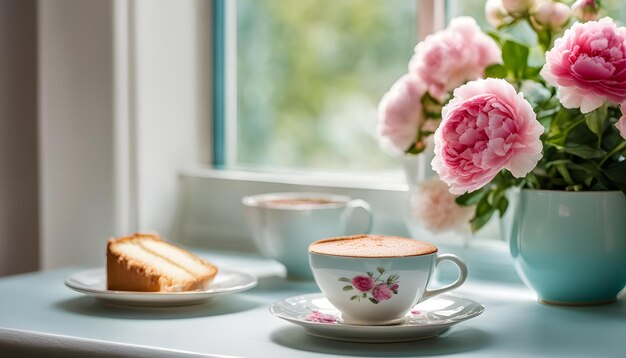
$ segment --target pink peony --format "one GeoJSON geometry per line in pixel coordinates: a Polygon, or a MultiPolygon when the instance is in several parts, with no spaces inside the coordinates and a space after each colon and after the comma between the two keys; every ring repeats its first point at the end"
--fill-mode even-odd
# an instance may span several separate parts
{"type": "Polygon", "coordinates": [[[399,284],[395,283],[388,287],[392,290],[390,291],[398,292],[399,286],[399,284]]]}
{"type": "Polygon", "coordinates": [[[619,132],[622,137],[626,140],[626,115],[623,108],[625,104],[622,104],[621,108],[622,112],[622,116],[620,117],[618,121],[615,125],[619,132]]]}
{"type": "Polygon", "coordinates": [[[554,46],[546,55],[547,62],[541,70],[541,74],[546,81],[552,85],[558,87],[560,101],[565,108],[580,108],[581,112],[588,113],[602,106],[606,100],[616,103],[620,103],[626,100],[626,28],[622,27],[618,28],[610,18],[605,18],[597,22],[593,21],[584,23],[577,23],[567,30],[562,38],[556,40],[554,46]]]}
{"type": "Polygon", "coordinates": [[[390,152],[400,154],[406,152],[416,139],[419,127],[423,120],[421,99],[426,91],[425,85],[413,75],[407,74],[398,80],[382,98],[378,108],[378,114],[379,120],[377,129],[381,146],[390,152]]]}
{"type": "Polygon", "coordinates": [[[372,291],[372,296],[379,302],[387,300],[391,298],[393,294],[392,290],[385,284],[380,284],[376,286],[375,286],[373,290],[372,291]]]}
{"type": "Polygon", "coordinates": [[[434,177],[420,184],[419,188],[415,192],[411,198],[412,215],[422,223],[424,227],[434,233],[442,232],[447,230],[466,231],[470,229],[469,222],[474,214],[474,207],[463,207],[458,205],[455,201],[455,196],[448,191],[448,186],[436,177],[434,177]]]}
{"type": "Polygon", "coordinates": [[[357,276],[352,279],[352,285],[358,290],[362,292],[366,292],[372,289],[373,285],[374,285],[374,281],[371,277],[367,276],[357,276]]]}
{"type": "Polygon", "coordinates": [[[483,77],[485,68],[492,64],[501,63],[501,52],[497,44],[488,36],[481,31],[473,18],[469,17],[458,17],[453,19],[445,30],[430,35],[416,46],[414,55],[409,64],[409,71],[415,74],[425,82],[428,88],[428,92],[435,98],[442,101],[448,92],[468,81],[483,77]]]}
{"type": "Polygon", "coordinates": [[[442,181],[450,185],[450,192],[456,195],[477,190],[490,182],[502,168],[506,168],[516,177],[523,177],[534,168],[541,157],[542,144],[539,136],[545,131],[537,120],[530,104],[506,80],[489,78],[470,82],[454,91],[454,97],[442,110],[442,122],[435,134],[435,156],[432,162],[432,167],[439,175],[442,181]]]}

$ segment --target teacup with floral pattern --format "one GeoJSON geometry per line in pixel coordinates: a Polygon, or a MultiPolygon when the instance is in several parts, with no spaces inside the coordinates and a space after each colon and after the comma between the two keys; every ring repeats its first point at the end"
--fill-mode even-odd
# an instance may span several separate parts
{"type": "Polygon", "coordinates": [[[465,263],[455,255],[447,254],[438,255],[438,249],[434,246],[417,240],[392,236],[374,235],[356,235],[321,240],[309,245],[309,260],[312,272],[316,282],[325,296],[342,314],[342,319],[345,324],[368,325],[384,325],[401,323],[408,312],[418,303],[434,296],[458,287],[463,284],[467,276],[467,269],[465,263]],[[450,261],[458,267],[459,275],[456,281],[448,285],[432,290],[428,289],[428,285],[437,265],[444,260],[450,261]]]}

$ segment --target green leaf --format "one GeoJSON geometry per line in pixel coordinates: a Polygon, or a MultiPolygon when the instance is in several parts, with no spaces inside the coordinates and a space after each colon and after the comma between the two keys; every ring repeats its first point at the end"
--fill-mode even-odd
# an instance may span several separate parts
{"type": "Polygon", "coordinates": [[[367,272],[367,274],[369,277],[373,277],[373,273],[371,272],[367,272]]]}
{"type": "Polygon", "coordinates": [[[554,166],[556,167],[556,168],[559,173],[567,183],[567,184],[571,186],[575,184],[569,173],[569,172],[564,164],[558,164],[554,166]]]}
{"type": "Polygon", "coordinates": [[[462,206],[471,206],[475,205],[482,199],[486,192],[485,190],[481,189],[476,191],[466,193],[460,196],[459,196],[455,199],[456,203],[462,206]]]}
{"type": "Polygon", "coordinates": [[[369,299],[372,303],[377,304],[379,303],[379,301],[375,299],[370,297],[369,299]]]}
{"type": "Polygon", "coordinates": [[[603,157],[606,153],[606,151],[599,149],[595,149],[589,146],[585,145],[577,145],[575,146],[571,146],[561,147],[560,149],[565,152],[571,154],[575,155],[584,159],[590,159],[599,158],[603,157]]]}
{"type": "Polygon", "coordinates": [[[426,146],[421,146],[411,145],[411,147],[405,152],[408,154],[416,155],[421,153],[424,151],[425,147],[426,146]]]}
{"type": "Polygon", "coordinates": [[[606,167],[603,172],[609,179],[616,183],[619,188],[626,187],[626,160],[611,164],[606,167]]]}
{"type": "Polygon", "coordinates": [[[508,72],[512,74],[514,78],[520,79],[524,77],[524,73],[527,67],[527,63],[529,52],[528,47],[517,42],[509,40],[506,40],[502,47],[502,53],[504,65],[508,72]]]}
{"type": "Polygon", "coordinates": [[[377,271],[381,274],[383,274],[385,272],[385,268],[381,267],[377,267],[377,271]]]}
{"type": "Polygon", "coordinates": [[[475,218],[470,221],[471,227],[472,232],[476,232],[480,230],[482,227],[488,223],[496,209],[492,208],[491,209],[491,210],[482,215],[475,218]]]}
{"type": "Polygon", "coordinates": [[[494,41],[498,43],[498,44],[501,43],[501,38],[499,33],[493,31],[489,31],[488,33],[487,31],[487,35],[491,37],[494,41]]]}
{"type": "Polygon", "coordinates": [[[537,79],[541,70],[541,67],[527,67],[524,71],[524,77],[527,79],[537,79]]]}
{"type": "Polygon", "coordinates": [[[494,213],[495,209],[489,202],[488,197],[490,195],[487,195],[477,204],[475,216],[470,222],[472,231],[476,232],[486,224],[494,213]]]}
{"type": "Polygon", "coordinates": [[[567,164],[566,165],[571,163],[573,162],[569,159],[557,159],[559,160],[555,160],[547,162],[545,165],[546,168],[549,168],[555,165],[563,164],[567,164]]]}
{"type": "Polygon", "coordinates": [[[351,283],[351,280],[348,278],[342,277],[337,280],[339,281],[351,283]]]}
{"type": "Polygon", "coordinates": [[[497,78],[501,78],[503,79],[507,77],[507,69],[501,64],[495,64],[488,66],[485,70],[485,77],[497,78]]]}
{"type": "Polygon", "coordinates": [[[508,207],[509,203],[508,199],[504,196],[502,196],[499,201],[498,204],[497,208],[499,212],[499,216],[502,217],[505,213],[508,207]]]}
{"type": "Polygon", "coordinates": [[[399,277],[397,274],[393,274],[388,277],[386,282],[388,286],[396,282],[399,277]]]}
{"type": "Polygon", "coordinates": [[[349,291],[354,289],[353,286],[349,285],[347,285],[343,287],[342,290],[345,291],[349,291]]]}
{"type": "Polygon", "coordinates": [[[354,300],[358,299],[358,295],[354,295],[350,297],[350,300],[354,300]]]}
{"type": "Polygon", "coordinates": [[[477,205],[476,212],[476,216],[480,216],[486,213],[490,210],[493,209],[490,204],[488,199],[489,195],[486,195],[477,205]]]}
{"type": "Polygon", "coordinates": [[[607,106],[603,106],[589,113],[585,114],[585,121],[588,127],[592,132],[598,136],[598,140],[600,141],[602,137],[602,134],[604,130],[605,124],[607,117],[607,106]]]}

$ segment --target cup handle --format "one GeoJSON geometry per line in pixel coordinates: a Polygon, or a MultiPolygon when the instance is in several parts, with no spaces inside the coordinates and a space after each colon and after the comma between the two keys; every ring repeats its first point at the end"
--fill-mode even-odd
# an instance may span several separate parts
{"type": "Polygon", "coordinates": [[[426,289],[420,300],[420,302],[432,297],[454,289],[462,285],[465,281],[467,277],[468,272],[467,267],[463,260],[455,255],[451,254],[442,254],[437,257],[435,269],[443,261],[451,261],[456,265],[459,270],[459,275],[455,282],[437,289],[431,290],[426,289]]]}
{"type": "Polygon", "coordinates": [[[341,215],[341,220],[344,226],[344,235],[357,234],[362,233],[366,234],[370,232],[373,222],[373,217],[371,207],[366,201],[359,199],[354,199],[347,202],[344,210],[341,215]],[[356,209],[360,209],[364,210],[367,215],[367,222],[365,230],[353,233],[349,232],[347,225],[354,213],[356,209]]]}

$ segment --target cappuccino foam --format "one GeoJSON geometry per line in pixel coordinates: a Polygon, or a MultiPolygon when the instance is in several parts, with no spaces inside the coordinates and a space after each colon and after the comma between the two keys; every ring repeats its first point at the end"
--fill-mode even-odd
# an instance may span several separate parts
{"type": "Polygon", "coordinates": [[[376,235],[355,235],[351,236],[338,237],[325,239],[315,242],[309,246],[309,251],[314,253],[334,256],[368,258],[381,258],[400,257],[417,256],[431,254],[438,251],[437,247],[427,243],[413,239],[394,236],[376,235]]]}

